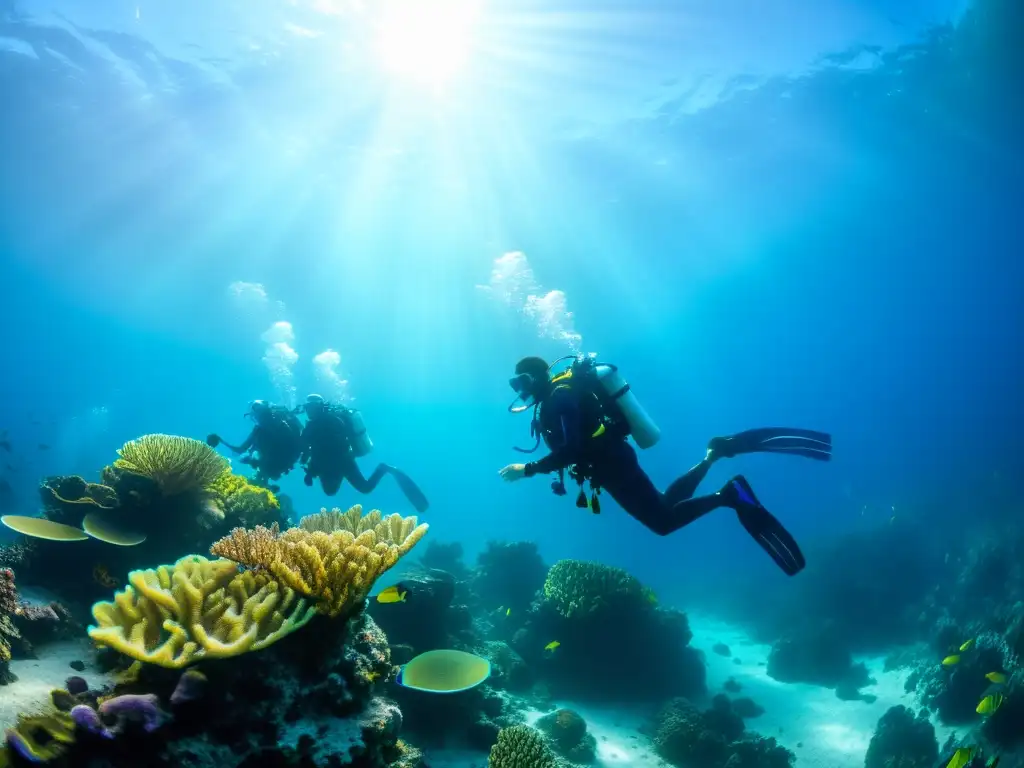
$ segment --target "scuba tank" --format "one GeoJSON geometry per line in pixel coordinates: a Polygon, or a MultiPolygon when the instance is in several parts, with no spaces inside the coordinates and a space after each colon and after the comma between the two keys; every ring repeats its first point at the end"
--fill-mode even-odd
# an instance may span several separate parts
{"type": "Polygon", "coordinates": [[[372,450],[373,446],[372,442],[368,435],[362,415],[358,410],[345,408],[340,415],[350,432],[350,443],[354,457],[359,458],[365,456],[372,450]]]}
{"type": "Polygon", "coordinates": [[[591,368],[599,383],[610,400],[615,403],[627,422],[631,435],[639,448],[648,449],[654,446],[660,439],[660,430],[645,410],[619,371],[618,367],[612,364],[596,362],[589,358],[587,362],[580,361],[576,364],[591,368]]]}

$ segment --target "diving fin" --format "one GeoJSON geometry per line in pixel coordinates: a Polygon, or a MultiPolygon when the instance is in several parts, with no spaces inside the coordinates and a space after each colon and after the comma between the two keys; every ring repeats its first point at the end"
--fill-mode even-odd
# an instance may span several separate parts
{"type": "Polygon", "coordinates": [[[770,427],[749,430],[725,437],[715,437],[710,440],[707,448],[708,456],[712,458],[731,458],[739,454],[765,452],[796,455],[827,462],[831,459],[832,444],[831,435],[827,433],[799,428],[770,427]]]}
{"type": "Polygon", "coordinates": [[[736,476],[722,489],[722,495],[728,500],[726,504],[735,510],[741,524],[745,529],[787,575],[794,576],[805,567],[806,561],[798,545],[792,536],[772,514],[760,504],[749,484],[743,476],[736,476]]]}
{"type": "Polygon", "coordinates": [[[418,513],[423,514],[429,507],[429,502],[421,490],[410,477],[403,472],[393,467],[389,467],[389,472],[394,478],[399,487],[409,502],[418,513]]]}

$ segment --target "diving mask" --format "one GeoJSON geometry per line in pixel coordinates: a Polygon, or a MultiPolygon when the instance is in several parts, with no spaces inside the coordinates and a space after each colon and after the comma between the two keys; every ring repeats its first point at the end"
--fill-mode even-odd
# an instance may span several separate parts
{"type": "Polygon", "coordinates": [[[534,376],[528,373],[522,373],[516,375],[509,379],[509,386],[516,392],[517,397],[509,406],[508,410],[512,413],[519,413],[525,411],[536,403],[537,380],[534,376]],[[518,402],[523,400],[523,405],[518,402]]]}

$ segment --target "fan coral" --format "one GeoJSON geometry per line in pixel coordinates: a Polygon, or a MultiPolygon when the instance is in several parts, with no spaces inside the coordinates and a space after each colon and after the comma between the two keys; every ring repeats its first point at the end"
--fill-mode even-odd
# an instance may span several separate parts
{"type": "Polygon", "coordinates": [[[94,604],[92,611],[98,625],[89,627],[88,633],[97,643],[109,646],[135,659],[171,668],[178,668],[206,658],[224,658],[263,648],[305,625],[315,614],[315,610],[291,588],[279,584],[264,573],[239,572],[235,563],[228,560],[211,560],[198,556],[188,556],[169,566],[130,572],[129,586],[115,595],[114,601],[94,604]]]}
{"type": "Polygon", "coordinates": [[[562,560],[555,563],[548,572],[544,585],[544,595],[562,615],[569,618],[588,615],[607,607],[632,602],[641,602],[644,598],[644,588],[640,581],[625,571],[614,567],[596,563],[573,560],[562,560]]]}
{"type": "Polygon", "coordinates": [[[490,752],[488,763],[489,768],[556,768],[557,764],[556,759],[547,746],[542,735],[536,730],[523,724],[500,729],[496,742],[490,752]]]}
{"type": "Polygon", "coordinates": [[[228,462],[204,442],[184,437],[155,434],[150,434],[128,442],[118,451],[119,457],[114,464],[115,468],[148,478],[154,481],[165,496],[175,496],[183,493],[205,491],[229,468],[228,462]]]}
{"type": "Polygon", "coordinates": [[[318,611],[332,617],[349,613],[364,601],[377,578],[396,564],[425,534],[428,528],[426,524],[417,525],[417,518],[394,514],[384,518],[376,509],[363,517],[361,506],[356,505],[344,513],[334,510],[303,518],[298,526],[278,534],[275,529],[258,526],[253,530],[236,529],[213,545],[211,553],[253,568],[265,569],[283,584],[316,601],[318,611]]]}

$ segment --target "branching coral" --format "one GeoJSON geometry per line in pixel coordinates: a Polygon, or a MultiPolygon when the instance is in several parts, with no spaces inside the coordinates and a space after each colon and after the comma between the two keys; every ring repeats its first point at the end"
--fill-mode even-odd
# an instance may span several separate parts
{"type": "Polygon", "coordinates": [[[417,525],[417,517],[404,518],[397,514],[384,517],[376,509],[363,517],[361,506],[356,505],[344,513],[334,510],[303,518],[298,526],[278,534],[275,529],[258,526],[252,530],[236,529],[213,545],[211,553],[253,568],[265,569],[283,584],[316,601],[318,610],[331,617],[349,613],[364,601],[377,578],[392,567],[421,539],[428,529],[426,524],[417,525]]]}
{"type": "Polygon", "coordinates": [[[189,492],[206,491],[228,467],[228,462],[204,442],[184,437],[155,434],[150,434],[128,442],[118,451],[119,457],[113,465],[116,469],[147,477],[156,483],[164,495],[171,496],[189,492]]]}
{"type": "Polygon", "coordinates": [[[268,574],[249,571],[239,573],[236,564],[228,560],[211,560],[198,556],[188,556],[169,566],[130,572],[129,586],[115,595],[114,601],[94,604],[92,611],[98,625],[89,627],[88,633],[97,643],[109,646],[135,659],[171,668],[179,668],[203,659],[229,657],[264,648],[303,626],[315,615],[315,610],[292,589],[273,580],[268,574]]]}
{"type": "Polygon", "coordinates": [[[644,602],[644,588],[640,581],[625,571],[614,567],[596,563],[573,560],[562,560],[555,563],[548,572],[544,585],[544,595],[560,614],[568,618],[589,615],[605,607],[631,603],[638,604],[644,602]]]}
{"type": "Polygon", "coordinates": [[[553,754],[547,746],[543,737],[537,730],[525,725],[516,725],[499,730],[496,742],[490,752],[488,763],[489,768],[556,768],[557,762],[553,754]]]}

